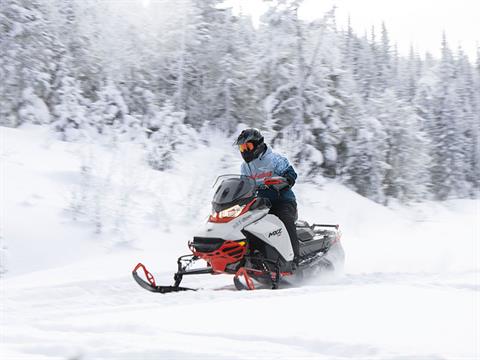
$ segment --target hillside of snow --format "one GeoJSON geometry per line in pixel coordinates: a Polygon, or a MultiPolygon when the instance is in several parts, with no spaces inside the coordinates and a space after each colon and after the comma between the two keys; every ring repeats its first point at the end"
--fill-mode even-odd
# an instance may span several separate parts
{"type": "Polygon", "coordinates": [[[457,200],[385,207],[364,198],[337,183],[326,181],[320,186],[300,180],[295,186],[300,218],[308,221],[340,224],[346,256],[345,273],[332,278],[311,279],[301,286],[275,290],[235,291],[230,276],[201,276],[185,278],[183,285],[198,288],[202,291],[163,295],[150,293],[137,286],[130,272],[139,260],[147,265],[160,284],[170,285],[178,256],[188,253],[187,242],[203,224],[210,211],[211,186],[218,174],[237,173],[242,159],[221,133],[209,135],[208,144],[176,153],[174,168],[161,173],[146,166],[141,145],[72,143],[58,141],[44,126],[27,126],[16,129],[0,127],[1,192],[0,197],[1,265],[6,272],[1,277],[1,359],[49,360],[162,359],[474,359],[480,358],[480,248],[480,204],[478,200],[457,200]]]}

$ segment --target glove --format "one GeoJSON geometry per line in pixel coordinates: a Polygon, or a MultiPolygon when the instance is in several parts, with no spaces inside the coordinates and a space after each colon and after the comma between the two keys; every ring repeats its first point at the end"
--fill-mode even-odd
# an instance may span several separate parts
{"type": "Polygon", "coordinates": [[[285,189],[289,189],[293,187],[295,183],[295,179],[290,176],[287,174],[284,175],[284,176],[287,181],[289,186],[287,187],[285,187],[285,189]]]}

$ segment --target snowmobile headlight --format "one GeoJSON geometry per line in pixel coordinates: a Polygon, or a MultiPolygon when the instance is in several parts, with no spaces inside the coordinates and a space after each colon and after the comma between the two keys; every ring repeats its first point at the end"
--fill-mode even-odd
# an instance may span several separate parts
{"type": "Polygon", "coordinates": [[[218,217],[221,218],[234,218],[239,216],[244,208],[245,208],[245,205],[241,206],[238,205],[238,204],[231,207],[229,208],[221,211],[218,213],[218,217]]]}

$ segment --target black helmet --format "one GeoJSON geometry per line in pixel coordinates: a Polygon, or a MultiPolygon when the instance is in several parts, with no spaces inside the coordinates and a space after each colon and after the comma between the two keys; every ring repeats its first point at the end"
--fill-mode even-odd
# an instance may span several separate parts
{"type": "Polygon", "coordinates": [[[264,143],[264,138],[258,129],[254,128],[250,128],[242,131],[236,140],[235,144],[239,146],[242,157],[247,163],[257,158],[265,151],[266,147],[264,143]]]}

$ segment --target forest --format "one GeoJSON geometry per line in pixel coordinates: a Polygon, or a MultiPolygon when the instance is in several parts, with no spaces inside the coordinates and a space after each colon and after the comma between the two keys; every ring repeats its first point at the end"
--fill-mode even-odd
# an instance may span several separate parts
{"type": "Polygon", "coordinates": [[[0,126],[16,127],[30,123],[50,126],[63,141],[103,142],[134,142],[145,147],[145,161],[160,172],[175,166],[174,152],[192,151],[208,131],[219,131],[233,140],[241,128],[257,127],[264,133],[268,144],[290,158],[303,182],[317,183],[326,178],[333,178],[360,194],[381,204],[387,204],[393,199],[405,203],[430,199],[472,198],[478,196],[480,184],[480,49],[476,59],[470,59],[461,48],[451,49],[447,34],[443,34],[440,57],[419,53],[412,47],[409,55],[399,54],[396,45],[389,39],[388,24],[359,35],[349,26],[342,28],[336,25],[335,8],[310,23],[297,16],[302,0],[274,0],[256,27],[249,16],[236,13],[221,0],[156,0],[143,7],[141,1],[73,0],[1,0],[0,8],[0,126]]]}

